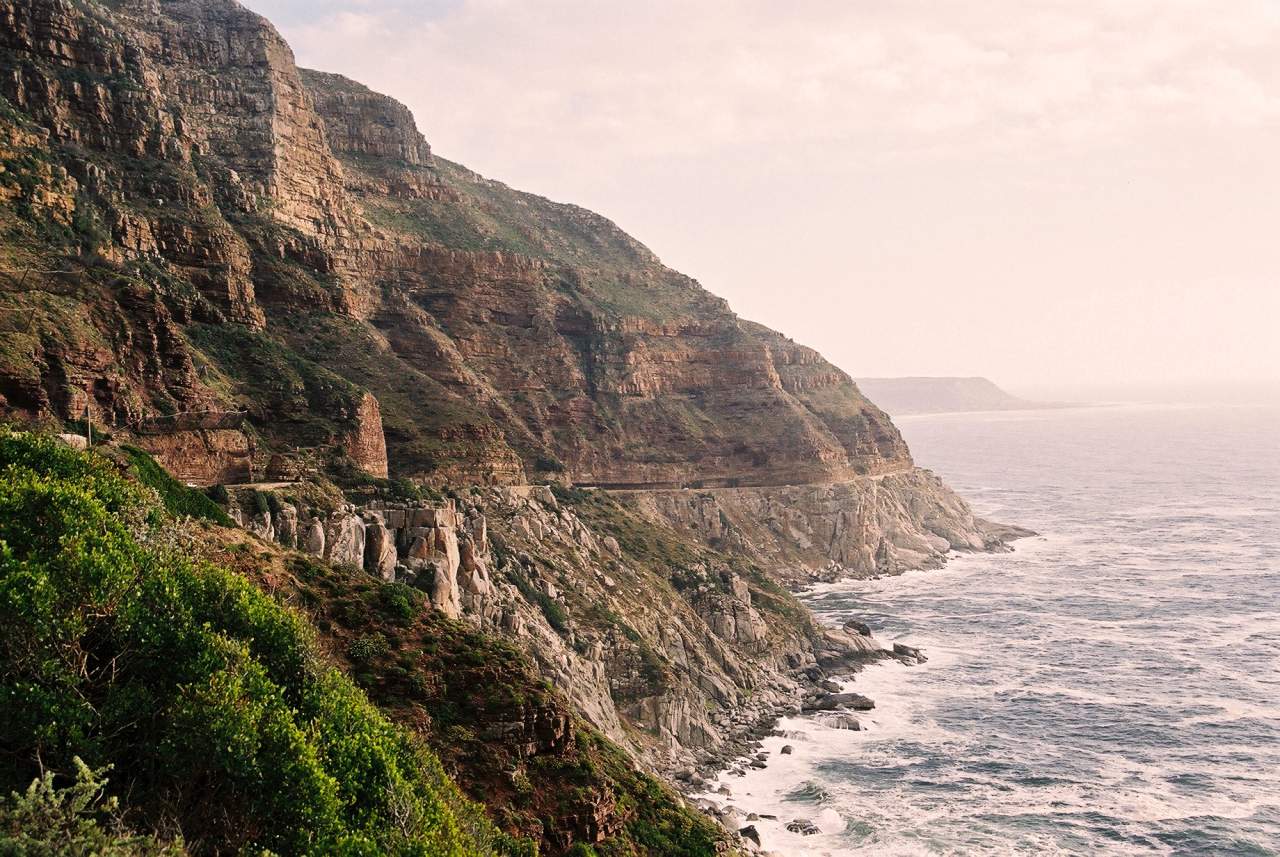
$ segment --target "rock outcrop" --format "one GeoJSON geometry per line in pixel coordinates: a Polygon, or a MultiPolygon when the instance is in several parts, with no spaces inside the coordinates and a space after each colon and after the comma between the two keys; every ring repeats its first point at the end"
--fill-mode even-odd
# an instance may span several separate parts
{"type": "Polygon", "coordinates": [[[352,429],[343,442],[343,448],[355,464],[370,475],[385,479],[388,475],[388,465],[386,445],[379,403],[371,393],[365,392],[360,398],[355,410],[352,429]]]}
{"type": "Polygon", "coordinates": [[[625,492],[621,495],[652,520],[666,522],[693,535],[711,547],[743,552],[793,586],[848,577],[866,577],[941,566],[950,552],[1002,550],[1008,540],[1028,535],[1028,531],[988,522],[974,516],[968,505],[931,472],[917,468],[899,473],[835,483],[757,488],[625,492]]]}
{"type": "Polygon", "coordinates": [[[162,434],[138,436],[138,445],[155,457],[170,473],[183,482],[200,485],[248,482],[252,476],[253,446],[250,438],[241,429],[193,429],[168,431],[162,434]]]}
{"type": "Polygon", "coordinates": [[[593,725],[669,772],[694,763],[716,765],[749,747],[753,734],[777,716],[801,710],[807,689],[824,676],[892,655],[869,636],[816,627],[793,599],[757,572],[734,570],[724,554],[698,548],[696,541],[665,524],[652,522],[604,492],[568,491],[565,503],[544,485],[468,490],[457,500],[400,502],[378,501],[365,509],[297,510],[303,502],[284,491],[267,502],[234,500],[232,514],[256,535],[284,543],[299,516],[310,521],[296,538],[299,549],[343,567],[359,566],[384,581],[408,584],[424,593],[433,609],[518,643],[593,725]],[[628,532],[636,543],[620,544],[611,531],[628,532]]]}

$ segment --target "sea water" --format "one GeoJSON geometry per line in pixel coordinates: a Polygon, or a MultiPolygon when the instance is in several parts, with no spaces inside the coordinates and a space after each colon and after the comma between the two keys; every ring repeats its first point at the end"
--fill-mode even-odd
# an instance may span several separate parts
{"type": "Polygon", "coordinates": [[[903,641],[926,650],[928,663],[909,667],[894,662],[868,667],[850,687],[875,699],[876,710],[859,716],[865,731],[830,730],[805,717],[784,720],[785,737],[768,739],[769,768],[721,778],[737,811],[778,816],[753,821],[768,848],[785,855],[1065,854],[1280,855],[1280,410],[1244,407],[1113,406],[1096,408],[917,417],[898,421],[920,465],[936,470],[985,517],[1031,527],[1042,535],[1018,542],[1014,554],[957,556],[942,570],[818,587],[804,599],[826,621],[864,620],[883,643],[903,641]],[[786,822],[810,819],[822,832],[808,837],[786,831],[786,822]]]}

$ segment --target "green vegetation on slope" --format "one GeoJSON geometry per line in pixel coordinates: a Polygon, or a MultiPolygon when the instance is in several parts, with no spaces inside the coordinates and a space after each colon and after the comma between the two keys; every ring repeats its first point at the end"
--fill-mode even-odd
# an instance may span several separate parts
{"type": "Polygon", "coordinates": [[[318,658],[309,625],[235,572],[192,560],[167,546],[166,515],[146,504],[146,494],[103,457],[72,451],[46,437],[0,434],[0,789],[23,789],[43,770],[71,772],[80,758],[92,769],[115,766],[111,793],[128,802],[124,809],[134,827],[177,829],[195,853],[269,850],[282,855],[311,853],[449,855],[532,853],[532,849],[501,834],[446,776],[436,756],[384,717],[348,679],[318,658]]]}
{"type": "Polygon", "coordinates": [[[318,446],[330,443],[349,429],[362,393],[360,389],[336,374],[301,357],[266,334],[238,325],[195,324],[186,329],[189,339],[229,379],[236,395],[264,430],[281,436],[294,446],[318,446]]]}
{"type": "Polygon", "coordinates": [[[387,715],[422,735],[462,787],[482,802],[507,832],[540,840],[547,854],[595,854],[601,857],[712,857],[727,838],[714,822],[684,804],[671,789],[637,767],[624,751],[577,718],[524,655],[508,643],[425,607],[422,593],[400,583],[382,583],[368,575],[274,549],[270,560],[229,544],[224,561],[269,581],[279,596],[302,607],[313,619],[328,650],[345,661],[356,681],[387,715]]]}
{"type": "Polygon", "coordinates": [[[172,476],[146,452],[134,446],[126,445],[120,448],[129,464],[130,471],[138,481],[156,491],[167,512],[174,517],[189,517],[206,520],[225,526],[232,526],[233,522],[226,512],[203,492],[187,487],[172,476]]]}
{"type": "Polygon", "coordinates": [[[166,843],[153,837],[136,835],[129,831],[119,816],[117,799],[103,797],[107,782],[102,772],[93,772],[77,757],[73,762],[76,769],[76,779],[65,787],[56,786],[54,772],[48,771],[29,785],[25,792],[11,794],[7,800],[0,799],[0,855],[7,857],[52,857],[56,855],[90,855],[94,857],[179,857],[187,853],[180,842],[166,843]]]}

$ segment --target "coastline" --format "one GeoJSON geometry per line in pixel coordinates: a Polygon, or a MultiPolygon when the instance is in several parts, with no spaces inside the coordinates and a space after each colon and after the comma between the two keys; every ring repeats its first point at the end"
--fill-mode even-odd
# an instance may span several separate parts
{"type": "MultiPolygon", "coordinates": [[[[945,669],[956,660],[954,653],[917,647],[912,640],[886,640],[869,633],[878,650],[800,686],[796,703],[777,710],[726,743],[737,753],[722,751],[694,770],[681,772],[674,777],[689,801],[733,833],[741,835],[746,845],[762,855],[790,854],[772,849],[804,846],[810,836],[843,831],[852,822],[816,805],[821,793],[811,795],[816,804],[809,813],[790,811],[768,803],[778,795],[777,776],[798,769],[806,759],[817,756],[828,757],[833,741],[852,746],[892,734],[906,725],[900,693],[883,694],[886,687],[903,683],[904,670],[945,669]],[[875,704],[869,709],[858,699],[855,708],[840,706],[824,710],[820,704],[825,697],[856,696],[875,704]],[[897,704],[884,705],[884,696],[892,697],[897,704]]],[[[807,599],[869,581],[948,572],[967,558],[1014,551],[1013,542],[1041,534],[1020,527],[997,525],[1007,530],[999,546],[983,551],[949,553],[942,566],[913,568],[898,573],[815,582],[795,591],[818,623],[833,631],[842,627],[823,618],[807,599]]]]}

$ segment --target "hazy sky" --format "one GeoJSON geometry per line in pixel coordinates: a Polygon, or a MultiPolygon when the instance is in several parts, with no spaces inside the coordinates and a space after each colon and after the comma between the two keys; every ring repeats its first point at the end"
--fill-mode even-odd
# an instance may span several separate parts
{"type": "Polygon", "coordinates": [[[600,211],[750,317],[818,348],[853,375],[982,374],[1016,388],[1107,382],[1280,381],[1280,0],[644,0],[248,0],[291,40],[300,64],[349,75],[408,104],[436,152],[511,185],[600,211]]]}

